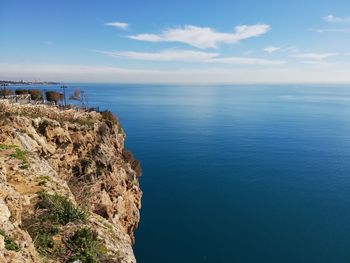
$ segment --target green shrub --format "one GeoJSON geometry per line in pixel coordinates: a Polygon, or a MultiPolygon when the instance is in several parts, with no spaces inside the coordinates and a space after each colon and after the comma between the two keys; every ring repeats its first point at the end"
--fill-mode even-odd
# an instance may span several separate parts
{"type": "Polygon", "coordinates": [[[87,215],[85,211],[74,205],[71,201],[64,197],[56,194],[51,195],[43,191],[38,193],[39,199],[37,206],[38,209],[42,209],[46,212],[42,216],[43,218],[47,218],[52,221],[60,224],[65,225],[70,222],[74,222],[85,221],[87,217],[87,215]]]}
{"type": "Polygon", "coordinates": [[[35,233],[33,233],[35,237],[34,240],[34,245],[39,253],[43,255],[51,254],[55,248],[55,244],[53,240],[53,236],[59,233],[59,228],[54,226],[48,226],[44,224],[40,224],[38,229],[36,229],[35,233]]]}
{"type": "MultiPolygon", "coordinates": [[[[36,214],[32,217],[27,218],[23,220],[23,228],[26,229],[34,241],[34,244],[38,252],[43,256],[51,258],[60,257],[59,254],[63,252],[59,250],[65,249],[59,244],[55,243],[53,236],[59,234],[61,225],[66,225],[71,222],[79,223],[85,221],[87,217],[85,211],[76,206],[65,197],[55,194],[49,194],[43,190],[37,193],[39,198],[36,207],[36,214]]],[[[40,183],[44,179],[46,180],[47,176],[38,177],[40,183]]]]}
{"type": "Polygon", "coordinates": [[[46,175],[42,175],[42,176],[37,177],[35,181],[39,183],[38,184],[39,186],[43,186],[47,184],[46,183],[50,180],[50,177],[46,175]]]}
{"type": "Polygon", "coordinates": [[[5,233],[1,228],[0,232],[0,236],[1,235],[4,237],[5,247],[7,250],[16,251],[16,252],[19,251],[19,247],[12,238],[5,234],[5,233]]]}
{"type": "Polygon", "coordinates": [[[15,145],[10,145],[0,144],[0,150],[4,150],[15,149],[19,147],[15,145]]]}
{"type": "Polygon", "coordinates": [[[12,154],[7,155],[13,158],[15,158],[21,161],[22,163],[20,166],[20,168],[24,169],[28,169],[29,166],[26,155],[26,152],[22,150],[16,145],[8,145],[0,144],[0,150],[13,150],[12,154]]]}
{"type": "Polygon", "coordinates": [[[19,246],[9,237],[5,237],[5,248],[8,250],[17,251],[15,252],[19,251],[19,246]]]}
{"type": "Polygon", "coordinates": [[[13,152],[13,153],[8,156],[10,156],[19,160],[23,162],[22,163],[20,166],[20,168],[24,169],[28,169],[29,165],[26,157],[26,153],[22,150],[18,148],[15,148],[15,152],[13,152]]]}
{"type": "Polygon", "coordinates": [[[22,150],[18,148],[15,148],[15,151],[11,154],[10,155],[10,156],[19,160],[26,163],[27,161],[26,157],[26,153],[22,150]]]}
{"type": "Polygon", "coordinates": [[[75,231],[73,235],[70,236],[66,242],[66,248],[69,252],[70,256],[67,262],[74,262],[79,260],[83,263],[91,263],[106,262],[107,260],[106,253],[107,249],[105,247],[101,242],[97,240],[97,234],[91,230],[87,228],[83,228],[75,231]]]}
{"type": "Polygon", "coordinates": [[[39,254],[45,257],[57,257],[57,252],[58,244],[54,241],[53,236],[60,232],[59,226],[53,223],[46,219],[40,218],[41,217],[36,215],[32,217],[27,217],[23,219],[22,224],[23,229],[27,230],[33,241],[34,245],[36,249],[39,254]]]}

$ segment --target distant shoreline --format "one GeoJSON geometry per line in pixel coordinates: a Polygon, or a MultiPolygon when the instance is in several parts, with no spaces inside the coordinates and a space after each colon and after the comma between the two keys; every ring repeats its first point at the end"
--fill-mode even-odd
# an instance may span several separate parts
{"type": "Polygon", "coordinates": [[[57,85],[62,84],[59,82],[50,82],[32,81],[26,81],[20,80],[22,81],[16,81],[0,80],[0,84],[1,86],[8,85],[57,85]]]}

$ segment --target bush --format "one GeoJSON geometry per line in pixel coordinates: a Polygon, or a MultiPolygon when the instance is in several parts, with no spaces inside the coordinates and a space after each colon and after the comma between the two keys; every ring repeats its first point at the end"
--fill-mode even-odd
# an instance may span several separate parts
{"type": "Polygon", "coordinates": [[[59,104],[57,103],[61,100],[61,96],[59,92],[53,91],[46,91],[46,93],[45,93],[47,101],[51,102],[55,102],[55,104],[59,104]]]}
{"type": "Polygon", "coordinates": [[[85,211],[76,206],[70,201],[66,198],[62,196],[56,194],[52,195],[45,192],[46,191],[42,191],[38,193],[39,199],[37,206],[38,209],[44,209],[44,214],[40,216],[44,219],[48,219],[54,222],[64,225],[68,224],[70,222],[77,222],[86,221],[87,215],[85,211]]]}
{"type": "Polygon", "coordinates": [[[10,153],[10,157],[16,158],[17,159],[23,162],[23,163],[27,163],[26,154],[25,152],[17,147],[16,147],[14,152],[11,155],[10,153]]]}
{"type": "Polygon", "coordinates": [[[29,92],[30,96],[31,94],[31,99],[37,101],[39,101],[43,99],[42,91],[38,89],[33,89],[29,90],[29,92]]]}
{"type": "Polygon", "coordinates": [[[5,150],[12,150],[13,152],[7,155],[13,158],[15,158],[21,161],[22,162],[20,168],[25,169],[27,169],[29,166],[26,155],[26,152],[22,150],[16,145],[8,145],[0,144],[0,151],[5,150]]]}
{"type": "Polygon", "coordinates": [[[35,215],[32,217],[24,217],[22,220],[22,228],[28,232],[32,239],[35,247],[38,252],[43,256],[53,257],[57,256],[55,252],[56,252],[60,244],[57,244],[53,238],[55,235],[59,234],[60,230],[58,226],[54,225],[53,223],[48,220],[45,220],[35,215]]]}
{"type": "Polygon", "coordinates": [[[0,144],[0,150],[6,150],[15,149],[19,146],[15,145],[10,145],[0,144]]]}
{"type": "Polygon", "coordinates": [[[5,233],[1,228],[0,232],[0,236],[1,234],[4,238],[5,245],[5,249],[15,251],[17,251],[15,252],[19,251],[19,247],[14,241],[12,238],[5,234],[5,233]]]}
{"type": "Polygon", "coordinates": [[[0,90],[0,97],[4,97],[7,96],[12,95],[14,94],[13,90],[7,88],[3,88],[1,89],[0,90]]]}
{"type": "Polygon", "coordinates": [[[55,226],[50,225],[50,224],[41,223],[39,224],[33,225],[31,229],[29,229],[29,233],[33,236],[34,236],[34,245],[38,252],[42,255],[52,254],[54,249],[55,249],[55,243],[53,239],[53,236],[59,233],[59,228],[55,226]]]}
{"type": "Polygon", "coordinates": [[[29,90],[23,89],[16,89],[15,92],[16,95],[22,95],[29,94],[29,90]]]}
{"type": "Polygon", "coordinates": [[[102,112],[101,113],[103,120],[112,122],[113,124],[117,124],[118,122],[117,118],[111,111],[107,110],[106,110],[102,112]]]}
{"type": "Polygon", "coordinates": [[[75,262],[79,260],[83,263],[89,263],[106,262],[107,260],[106,253],[107,249],[105,247],[101,242],[97,240],[97,234],[91,230],[87,228],[83,228],[75,231],[73,235],[70,236],[66,242],[66,248],[71,256],[69,258],[67,262],[75,262]]]}
{"type": "Polygon", "coordinates": [[[41,255],[45,255],[52,252],[51,250],[54,248],[55,244],[52,237],[54,235],[51,235],[51,231],[45,232],[44,230],[40,230],[36,236],[34,240],[34,245],[37,250],[41,255]]]}

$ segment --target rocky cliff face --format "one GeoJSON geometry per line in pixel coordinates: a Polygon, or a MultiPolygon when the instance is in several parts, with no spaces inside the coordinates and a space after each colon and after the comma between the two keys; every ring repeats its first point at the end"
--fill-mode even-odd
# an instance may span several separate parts
{"type": "Polygon", "coordinates": [[[80,112],[73,110],[62,111],[46,106],[21,105],[9,104],[5,101],[0,101],[0,262],[136,262],[131,248],[134,241],[133,233],[140,219],[139,213],[142,192],[139,187],[138,178],[140,171],[139,163],[133,158],[132,154],[124,149],[125,135],[119,124],[111,116],[93,112],[80,112]]]}

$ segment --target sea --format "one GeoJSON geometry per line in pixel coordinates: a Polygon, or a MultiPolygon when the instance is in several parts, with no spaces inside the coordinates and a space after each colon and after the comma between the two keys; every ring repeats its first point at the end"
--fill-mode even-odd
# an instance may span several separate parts
{"type": "MultiPolygon", "coordinates": [[[[223,262],[254,263],[335,263],[350,262],[350,86],[340,85],[255,85],[189,86],[110,84],[85,84],[73,83],[67,85],[67,94],[77,89],[83,90],[88,98],[89,105],[111,110],[117,115],[127,135],[126,145],[141,162],[143,171],[140,182],[143,193],[140,225],[135,233],[136,239],[134,250],[139,263],[219,263],[223,262]]],[[[39,86],[46,90],[60,90],[58,86],[39,86]]]]}

